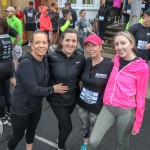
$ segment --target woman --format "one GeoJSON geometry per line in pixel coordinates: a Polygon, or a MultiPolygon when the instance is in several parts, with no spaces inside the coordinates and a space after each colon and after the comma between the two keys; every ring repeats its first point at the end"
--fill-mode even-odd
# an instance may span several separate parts
{"type": "Polygon", "coordinates": [[[33,34],[31,48],[32,48],[32,52],[27,54],[19,59],[19,63],[18,67],[16,71],[16,85],[13,92],[11,99],[11,120],[13,131],[13,135],[10,139],[8,143],[8,150],[14,150],[19,142],[22,138],[26,129],[26,150],[31,150],[33,146],[33,143],[36,129],[41,116],[42,104],[42,98],[49,95],[53,93],[63,93],[66,88],[66,87],[58,85],[56,85],[48,87],[47,86],[49,79],[49,73],[47,60],[45,56],[47,52],[49,43],[47,34],[41,31],[38,31],[33,34]]]}
{"type": "Polygon", "coordinates": [[[13,47],[17,44],[20,39],[20,37],[18,33],[13,28],[9,27],[7,23],[6,18],[2,17],[0,17],[0,118],[3,124],[7,124],[10,114],[10,77],[12,82],[13,80],[13,84],[15,84],[14,75],[14,66],[12,58],[12,51],[13,47]],[[11,36],[15,38],[13,45],[12,45],[10,37],[11,36]],[[7,111],[5,116],[5,109],[7,105],[7,111]]]}
{"type": "Polygon", "coordinates": [[[117,124],[118,142],[117,150],[127,150],[129,146],[129,139],[131,134],[134,135],[138,134],[142,123],[144,112],[145,103],[145,99],[148,81],[149,74],[149,70],[148,66],[145,61],[138,57],[134,54],[133,49],[135,45],[135,40],[133,36],[128,32],[118,32],[114,38],[114,43],[115,49],[117,53],[114,59],[114,66],[107,84],[104,95],[103,101],[104,105],[98,117],[92,132],[87,149],[88,150],[96,150],[103,137],[107,131],[114,123],[116,120],[117,124]]]}
{"type": "Polygon", "coordinates": [[[87,18],[86,20],[86,12],[83,8],[81,11],[80,9],[79,16],[79,17],[75,24],[77,28],[79,35],[79,41],[80,45],[84,51],[84,42],[86,38],[88,33],[92,34],[96,34],[92,32],[93,28],[88,20],[87,18]]]}
{"type": "Polygon", "coordinates": [[[17,11],[15,13],[17,18],[18,18],[23,21],[23,13],[20,8],[21,7],[15,7],[15,11],[17,11]]]}
{"type": "Polygon", "coordinates": [[[107,26],[108,17],[109,17],[111,13],[110,12],[110,8],[108,4],[110,2],[107,0],[102,0],[100,1],[101,5],[100,3],[100,8],[98,12],[99,26],[99,36],[103,39],[105,35],[106,26],[107,26]]]}
{"type": "Polygon", "coordinates": [[[84,139],[84,143],[81,148],[80,150],[86,150],[86,147],[89,139],[90,133],[96,121],[98,115],[103,105],[103,101],[102,100],[106,84],[113,66],[113,62],[109,59],[101,56],[102,46],[102,41],[99,36],[95,35],[91,35],[86,38],[86,39],[84,44],[88,55],[89,55],[89,58],[87,58],[85,68],[83,73],[82,74],[81,79],[82,85],[82,89],[80,93],[80,97],[78,100],[78,113],[81,121],[82,135],[84,139]]]}
{"type": "Polygon", "coordinates": [[[76,51],[76,49],[78,41],[78,34],[76,30],[74,29],[67,29],[66,31],[62,33],[60,40],[61,44],[59,45],[58,49],[48,54],[49,70],[50,68],[51,78],[51,83],[52,85],[57,84],[59,84],[67,86],[69,88],[62,94],[53,94],[47,98],[56,117],[58,121],[59,132],[58,139],[58,150],[65,150],[65,143],[72,129],[71,114],[76,106],[76,102],[79,90],[79,85],[78,85],[80,78],[84,65],[85,58],[84,57],[80,52],[76,51]]]}

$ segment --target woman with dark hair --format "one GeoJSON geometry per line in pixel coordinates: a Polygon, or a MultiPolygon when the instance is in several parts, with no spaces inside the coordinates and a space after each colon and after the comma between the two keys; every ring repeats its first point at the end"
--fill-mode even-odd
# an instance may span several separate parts
{"type": "Polygon", "coordinates": [[[41,116],[42,105],[42,101],[43,97],[45,97],[53,93],[53,92],[58,93],[63,93],[66,88],[66,87],[58,85],[48,86],[49,78],[49,73],[47,59],[44,54],[46,54],[48,49],[49,43],[48,37],[46,33],[41,31],[38,31],[33,33],[31,46],[32,50],[31,53],[27,53],[26,55],[21,57],[19,60],[19,64],[16,71],[15,75],[16,79],[16,85],[12,94],[11,101],[11,120],[13,131],[13,135],[10,139],[8,143],[8,149],[10,150],[14,150],[19,142],[22,138],[26,129],[26,150],[31,150],[33,146],[34,138],[37,126],[41,116]]]}
{"type": "Polygon", "coordinates": [[[48,102],[49,102],[54,113],[58,121],[59,134],[58,135],[58,150],[65,150],[65,143],[72,129],[71,114],[75,108],[78,95],[79,91],[79,83],[80,77],[84,67],[84,64],[85,60],[84,55],[76,50],[78,41],[78,34],[76,30],[74,29],[69,28],[63,32],[60,38],[60,43],[58,49],[48,54],[48,56],[49,68],[51,77],[51,81],[50,81],[52,85],[57,84],[64,85],[68,87],[68,89],[61,94],[56,94],[54,93],[47,98],[48,102]]]}
{"type": "Polygon", "coordinates": [[[2,17],[0,17],[0,118],[3,124],[7,124],[10,114],[10,77],[13,84],[15,84],[14,73],[14,66],[12,56],[12,51],[13,47],[17,44],[20,39],[19,34],[13,28],[9,27],[7,23],[6,18],[2,17]],[[11,42],[10,36],[15,37],[15,40],[13,44],[11,42]],[[7,105],[7,112],[5,116],[5,108],[7,105]]]}

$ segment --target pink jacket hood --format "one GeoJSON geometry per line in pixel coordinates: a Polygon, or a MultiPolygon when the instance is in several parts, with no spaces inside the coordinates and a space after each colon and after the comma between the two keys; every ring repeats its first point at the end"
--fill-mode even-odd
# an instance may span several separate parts
{"type": "Polygon", "coordinates": [[[105,105],[113,106],[121,108],[134,108],[136,109],[134,126],[133,127],[135,132],[138,133],[140,129],[142,123],[145,107],[145,100],[148,82],[149,74],[149,68],[147,64],[144,59],[139,58],[136,60],[131,62],[123,68],[119,70],[120,61],[119,63],[120,56],[117,54],[114,59],[114,66],[110,75],[105,91],[103,99],[103,101],[105,105]]]}

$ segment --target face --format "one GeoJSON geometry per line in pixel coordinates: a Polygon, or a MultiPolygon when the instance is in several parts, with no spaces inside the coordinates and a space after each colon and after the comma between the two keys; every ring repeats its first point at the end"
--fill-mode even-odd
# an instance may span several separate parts
{"type": "Polygon", "coordinates": [[[65,17],[65,18],[69,18],[72,17],[71,12],[69,12],[65,17]]]}
{"type": "Polygon", "coordinates": [[[81,11],[83,12],[79,15],[83,18],[85,18],[86,15],[86,11],[81,11]]]}
{"type": "Polygon", "coordinates": [[[100,1],[101,5],[105,4],[105,0],[102,0],[100,1]]]}
{"type": "Polygon", "coordinates": [[[42,8],[40,8],[42,7],[38,8],[38,10],[41,14],[42,11],[42,8]]]}
{"type": "Polygon", "coordinates": [[[129,41],[128,38],[127,38],[124,36],[117,36],[114,41],[114,46],[116,51],[120,56],[121,57],[125,59],[125,60],[129,60],[128,59],[131,55],[132,53],[133,55],[133,51],[132,50],[134,46],[134,44],[129,41]]]}
{"type": "Polygon", "coordinates": [[[33,5],[29,5],[29,8],[33,8],[33,5]]]}
{"type": "Polygon", "coordinates": [[[91,58],[95,58],[99,56],[100,56],[100,52],[102,49],[102,45],[93,45],[95,44],[88,42],[90,43],[87,43],[85,47],[88,54],[91,58]]]}
{"type": "Polygon", "coordinates": [[[12,11],[8,11],[6,12],[8,17],[12,17],[14,14],[14,12],[12,11]]]}
{"type": "Polygon", "coordinates": [[[57,2],[53,7],[56,9],[58,6],[57,2]]]}
{"type": "Polygon", "coordinates": [[[150,27],[150,16],[149,15],[145,15],[144,17],[144,21],[145,21],[147,27],[150,27]]]}
{"type": "Polygon", "coordinates": [[[77,47],[77,35],[74,33],[66,33],[63,40],[62,39],[61,43],[63,47],[63,52],[68,55],[72,55],[76,49],[77,47]]]}
{"type": "Polygon", "coordinates": [[[70,5],[65,5],[66,10],[67,9],[70,9],[70,5]]]}
{"type": "Polygon", "coordinates": [[[49,46],[47,36],[45,34],[39,33],[37,34],[35,34],[33,40],[32,45],[31,43],[32,52],[33,56],[38,60],[43,58],[46,53],[48,49],[48,44],[49,46]]]}

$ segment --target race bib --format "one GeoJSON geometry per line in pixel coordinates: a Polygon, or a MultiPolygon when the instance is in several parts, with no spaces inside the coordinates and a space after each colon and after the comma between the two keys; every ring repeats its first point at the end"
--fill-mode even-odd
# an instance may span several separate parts
{"type": "Polygon", "coordinates": [[[83,87],[80,95],[80,98],[84,101],[89,104],[96,104],[98,99],[98,92],[94,92],[83,87]]]}
{"type": "Polygon", "coordinates": [[[33,17],[33,13],[27,13],[28,18],[29,17],[33,17]]]}
{"type": "Polygon", "coordinates": [[[83,28],[83,31],[86,32],[87,32],[87,28],[83,28]]]}
{"type": "Polygon", "coordinates": [[[141,8],[145,8],[145,4],[142,4],[141,8]]]}
{"type": "Polygon", "coordinates": [[[138,40],[137,48],[140,50],[147,50],[145,48],[148,43],[148,41],[146,41],[138,40]]]}
{"type": "Polygon", "coordinates": [[[99,20],[102,21],[104,21],[104,16],[99,16],[99,20]]]}
{"type": "Polygon", "coordinates": [[[131,12],[131,10],[129,9],[127,9],[127,13],[130,14],[131,12]]]}

